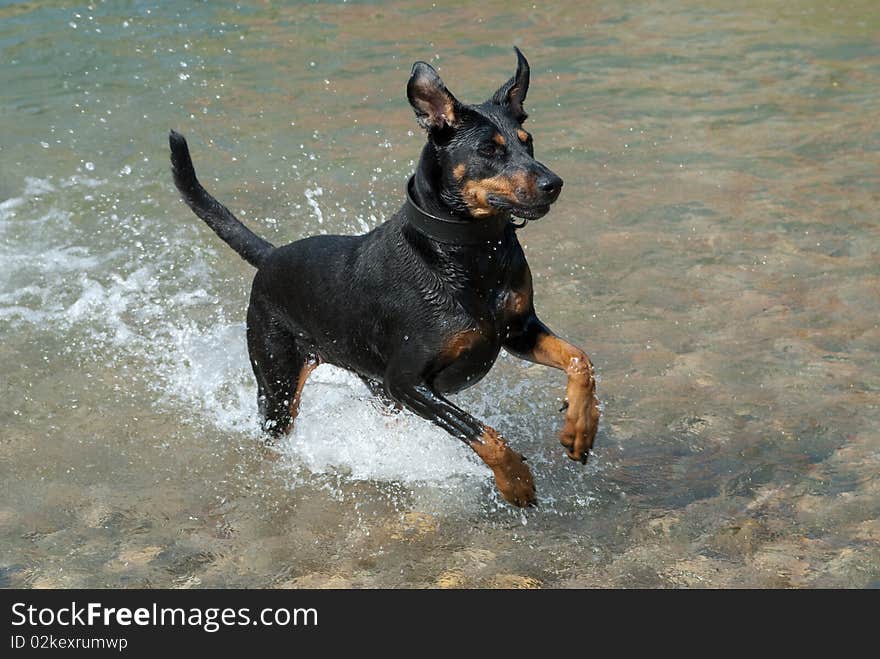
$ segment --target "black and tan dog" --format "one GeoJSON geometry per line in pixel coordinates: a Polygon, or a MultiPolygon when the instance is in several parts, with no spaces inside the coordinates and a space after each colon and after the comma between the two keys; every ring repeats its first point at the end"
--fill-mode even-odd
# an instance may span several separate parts
{"type": "Polygon", "coordinates": [[[517,48],[517,73],[484,104],[463,105],[448,91],[433,67],[421,61],[414,64],[407,88],[407,97],[428,137],[401,210],[371,232],[360,236],[313,236],[278,248],[253,234],[198,183],[184,137],[172,130],[170,140],[174,180],[189,207],[256,270],[247,317],[247,339],[265,431],[277,436],[289,431],[296,416],[302,389],[310,372],[323,361],[354,371],[379,395],[385,395],[468,444],[492,470],[499,490],[507,501],[522,507],[536,502],[533,478],[521,455],[510,449],[499,433],[450,402],[444,395],[475,384],[490,370],[502,347],[518,357],[564,370],[568,377],[562,443],[571,459],[586,463],[600,419],[592,366],[585,352],[555,336],[538,318],[533,307],[531,276],[512,217],[533,221],[545,215],[561,191],[563,180],[534,158],[532,137],[523,127],[526,116],[523,106],[529,83],[529,65],[517,48]]]}

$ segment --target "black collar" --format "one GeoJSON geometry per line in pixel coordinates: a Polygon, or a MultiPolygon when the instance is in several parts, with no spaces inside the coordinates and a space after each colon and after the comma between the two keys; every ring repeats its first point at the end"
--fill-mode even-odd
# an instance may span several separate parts
{"type": "Polygon", "coordinates": [[[430,238],[443,243],[459,245],[474,245],[500,239],[509,223],[513,226],[508,215],[503,214],[483,219],[476,219],[464,220],[448,218],[443,218],[430,214],[419,208],[412,196],[415,176],[411,176],[407,184],[406,199],[402,212],[405,219],[420,232],[430,238]]]}

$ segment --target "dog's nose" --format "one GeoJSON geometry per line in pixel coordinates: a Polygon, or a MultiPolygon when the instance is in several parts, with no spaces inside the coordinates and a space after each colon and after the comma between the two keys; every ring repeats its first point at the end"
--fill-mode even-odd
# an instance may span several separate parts
{"type": "Polygon", "coordinates": [[[558,195],[563,185],[563,179],[552,173],[547,173],[539,178],[537,182],[538,187],[546,194],[554,197],[558,195]]]}

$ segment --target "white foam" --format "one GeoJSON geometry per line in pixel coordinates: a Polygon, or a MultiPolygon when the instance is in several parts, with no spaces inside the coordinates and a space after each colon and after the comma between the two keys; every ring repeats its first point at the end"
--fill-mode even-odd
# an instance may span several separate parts
{"type": "Polygon", "coordinates": [[[308,203],[312,210],[319,224],[323,224],[323,214],[320,206],[316,199],[318,197],[323,196],[323,190],[320,186],[316,186],[312,189],[306,189],[304,193],[308,203]]]}
{"type": "Polygon", "coordinates": [[[157,356],[156,380],[165,403],[184,402],[188,410],[194,410],[199,422],[207,423],[224,432],[237,434],[254,439],[259,437],[259,423],[256,404],[256,389],[250,369],[245,344],[245,329],[243,324],[218,321],[208,327],[201,327],[191,322],[166,325],[156,338],[162,346],[162,354],[157,356]]]}
{"type": "Polygon", "coordinates": [[[26,177],[25,180],[26,188],[25,186],[24,197],[34,197],[53,192],[55,188],[48,179],[43,179],[35,177],[26,177]]]}
{"type": "Polygon", "coordinates": [[[26,203],[23,197],[12,197],[0,202],[0,219],[6,219],[9,211],[26,203]]]}
{"type": "Polygon", "coordinates": [[[324,364],[319,366],[311,375],[303,392],[300,413],[290,437],[279,445],[279,450],[314,473],[342,471],[353,480],[377,480],[439,484],[463,476],[485,479],[489,473],[468,448],[429,422],[407,411],[392,412],[376,399],[359,378],[345,370],[324,364]]]}

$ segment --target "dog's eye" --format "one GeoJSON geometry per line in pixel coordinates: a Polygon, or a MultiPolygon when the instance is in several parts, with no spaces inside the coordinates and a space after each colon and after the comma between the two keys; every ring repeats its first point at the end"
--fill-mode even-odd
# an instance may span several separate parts
{"type": "Polygon", "coordinates": [[[504,147],[503,147],[493,142],[491,143],[487,143],[480,146],[477,151],[480,156],[487,158],[492,158],[503,153],[504,147]]]}

